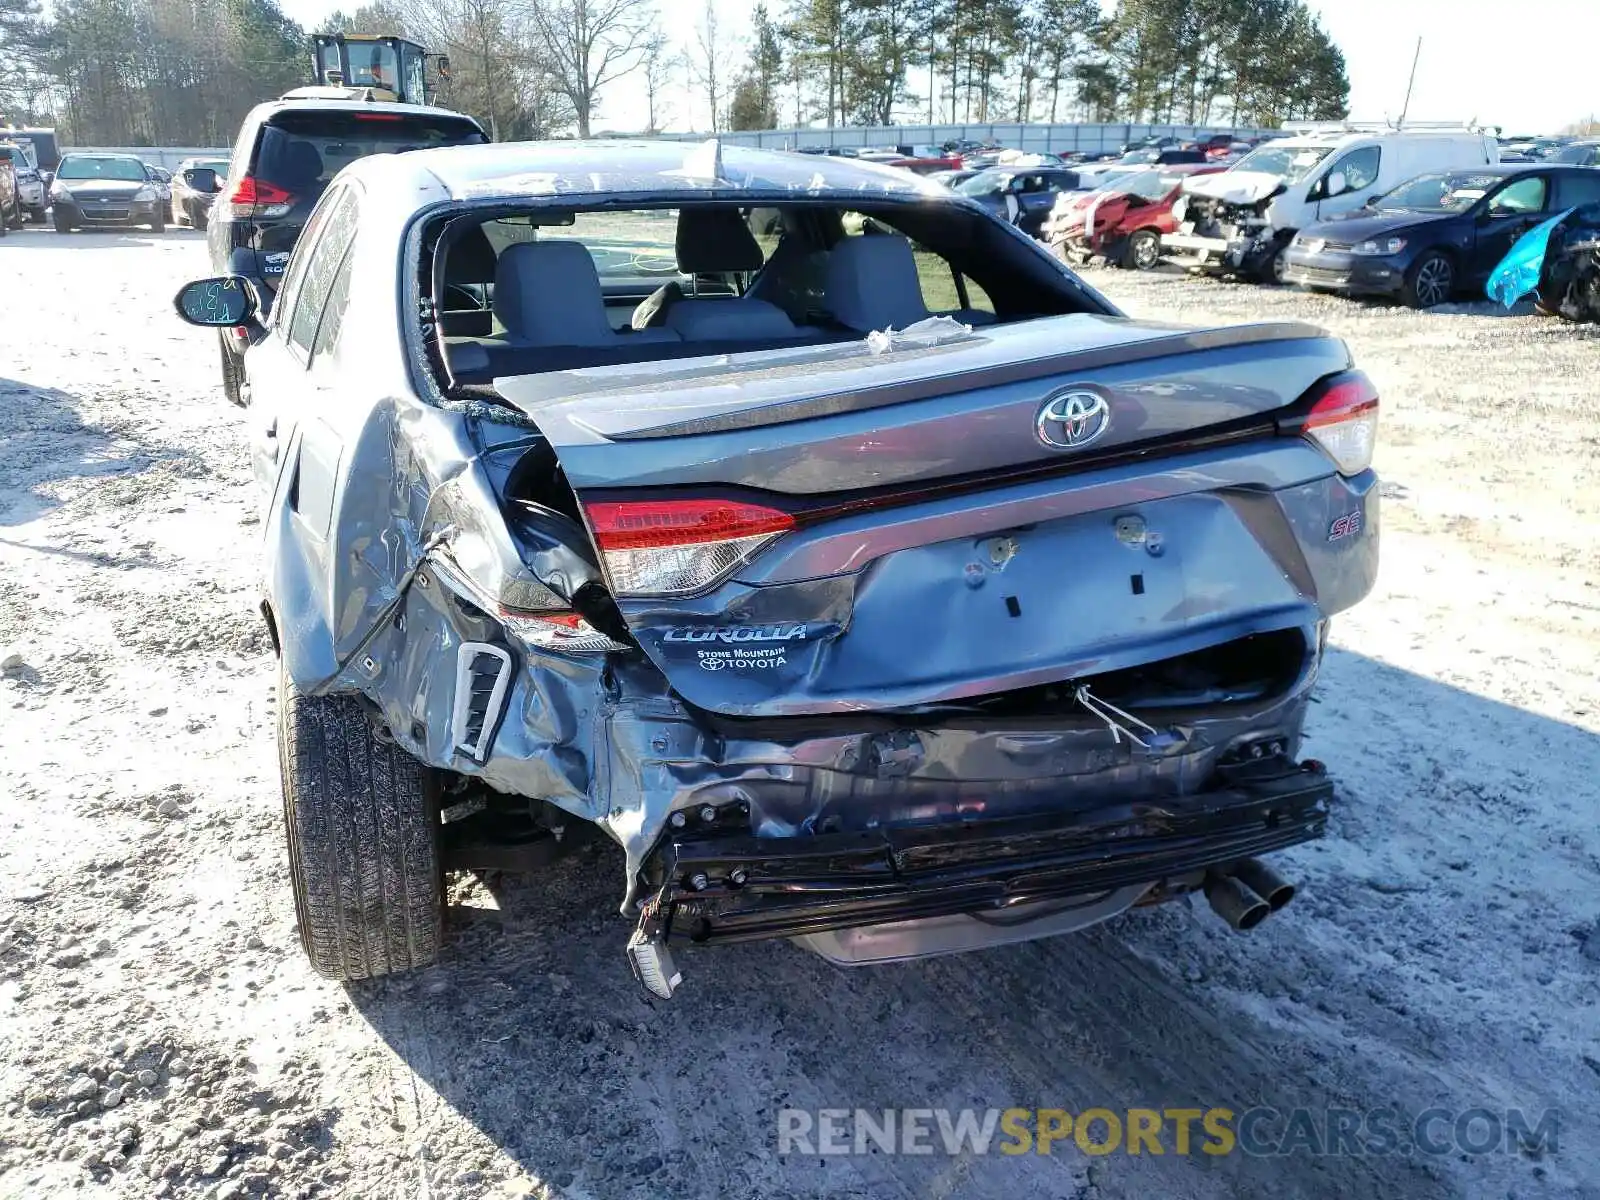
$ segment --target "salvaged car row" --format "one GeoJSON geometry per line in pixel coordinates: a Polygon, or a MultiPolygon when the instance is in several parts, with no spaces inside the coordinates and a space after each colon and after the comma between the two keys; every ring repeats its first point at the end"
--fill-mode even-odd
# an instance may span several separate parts
{"type": "MultiPolygon", "coordinates": [[[[1545,233],[1565,223],[1588,228],[1587,206],[1600,204],[1600,172],[1588,164],[1586,143],[1574,143],[1547,157],[1501,152],[1495,140],[1478,131],[1425,129],[1361,131],[1344,125],[1268,141],[1226,168],[1169,166],[1117,176],[1093,189],[1063,192],[1039,228],[1059,256],[1076,263],[1098,257],[1120,266],[1149,271],[1164,262],[1200,272],[1351,295],[1390,296],[1419,309],[1486,292],[1491,280],[1510,278],[1503,265],[1535,255],[1543,266],[1545,233]]],[[[1508,302],[1537,291],[1541,309],[1573,319],[1592,319],[1586,288],[1593,272],[1586,238],[1558,239],[1542,280],[1538,270],[1508,302]]]]}

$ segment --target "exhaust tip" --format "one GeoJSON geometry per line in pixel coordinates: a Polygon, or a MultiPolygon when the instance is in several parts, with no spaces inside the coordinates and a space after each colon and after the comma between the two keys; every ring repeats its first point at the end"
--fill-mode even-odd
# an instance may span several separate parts
{"type": "Polygon", "coordinates": [[[1204,891],[1210,906],[1235,931],[1249,931],[1261,923],[1272,911],[1269,903],[1233,876],[1211,875],[1205,880],[1204,891]]]}
{"type": "Polygon", "coordinates": [[[1251,858],[1238,863],[1230,873],[1264,900],[1273,912],[1279,911],[1293,899],[1296,893],[1296,887],[1259,859],[1251,858]]]}

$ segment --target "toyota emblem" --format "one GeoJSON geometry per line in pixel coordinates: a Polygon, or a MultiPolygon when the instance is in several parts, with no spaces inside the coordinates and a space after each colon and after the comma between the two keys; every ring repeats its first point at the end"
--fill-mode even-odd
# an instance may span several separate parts
{"type": "Polygon", "coordinates": [[[1039,410],[1036,422],[1036,434],[1041,443],[1054,449],[1075,450],[1091,444],[1105,434],[1110,424],[1110,408],[1105,398],[1097,393],[1085,390],[1071,390],[1053,396],[1046,400],[1039,410]]]}

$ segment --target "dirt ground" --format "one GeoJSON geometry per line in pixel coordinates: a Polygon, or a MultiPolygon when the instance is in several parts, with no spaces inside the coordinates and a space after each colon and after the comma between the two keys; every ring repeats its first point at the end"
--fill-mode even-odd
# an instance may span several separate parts
{"type": "Polygon", "coordinates": [[[247,417],[221,400],[214,340],[172,315],[176,284],[206,271],[195,234],[60,236],[31,228],[0,243],[0,1142],[0,1195],[490,1197],[1193,1197],[1600,1197],[1600,569],[1600,334],[1478,304],[1430,314],[1235,285],[1092,270],[1090,277],[1132,315],[1209,322],[1305,318],[1343,335],[1382,393],[1383,571],[1376,594],[1336,626],[1308,745],[1341,779],[1331,837],[1282,857],[1303,888],[1293,906],[1245,937],[1200,907],[1138,912],[1084,935],[914,965],[842,972],[786,943],[681,954],[686,983],[670,1004],[649,1001],[626,971],[617,855],[596,850],[538,876],[456,881],[446,959],[429,972],[346,989],[311,974],[292,931],[273,740],[273,665],[255,605],[259,526],[243,448],[247,417]],[[779,1154],[779,1109],[1253,1107],[1562,1112],[1558,1145],[1442,1154],[1086,1155],[1064,1141],[1051,1156],[779,1154]]]}

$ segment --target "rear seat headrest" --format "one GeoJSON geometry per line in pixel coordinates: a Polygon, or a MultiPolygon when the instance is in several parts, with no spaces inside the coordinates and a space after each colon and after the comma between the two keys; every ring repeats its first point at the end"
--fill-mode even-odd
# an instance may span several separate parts
{"type": "Polygon", "coordinates": [[[679,212],[675,241],[676,260],[680,271],[689,275],[745,273],[758,271],[764,263],[763,252],[738,208],[715,206],[682,207],[679,212]]]}
{"type": "Polygon", "coordinates": [[[924,302],[912,248],[908,240],[897,235],[863,234],[842,237],[830,250],[825,274],[824,301],[835,322],[862,333],[891,327],[903,328],[930,315],[924,302]]]}
{"type": "Polygon", "coordinates": [[[589,251],[580,242],[553,240],[512,245],[503,251],[496,266],[493,310],[511,338],[546,345],[600,345],[613,341],[616,335],[608,323],[598,273],[589,251]]]}

